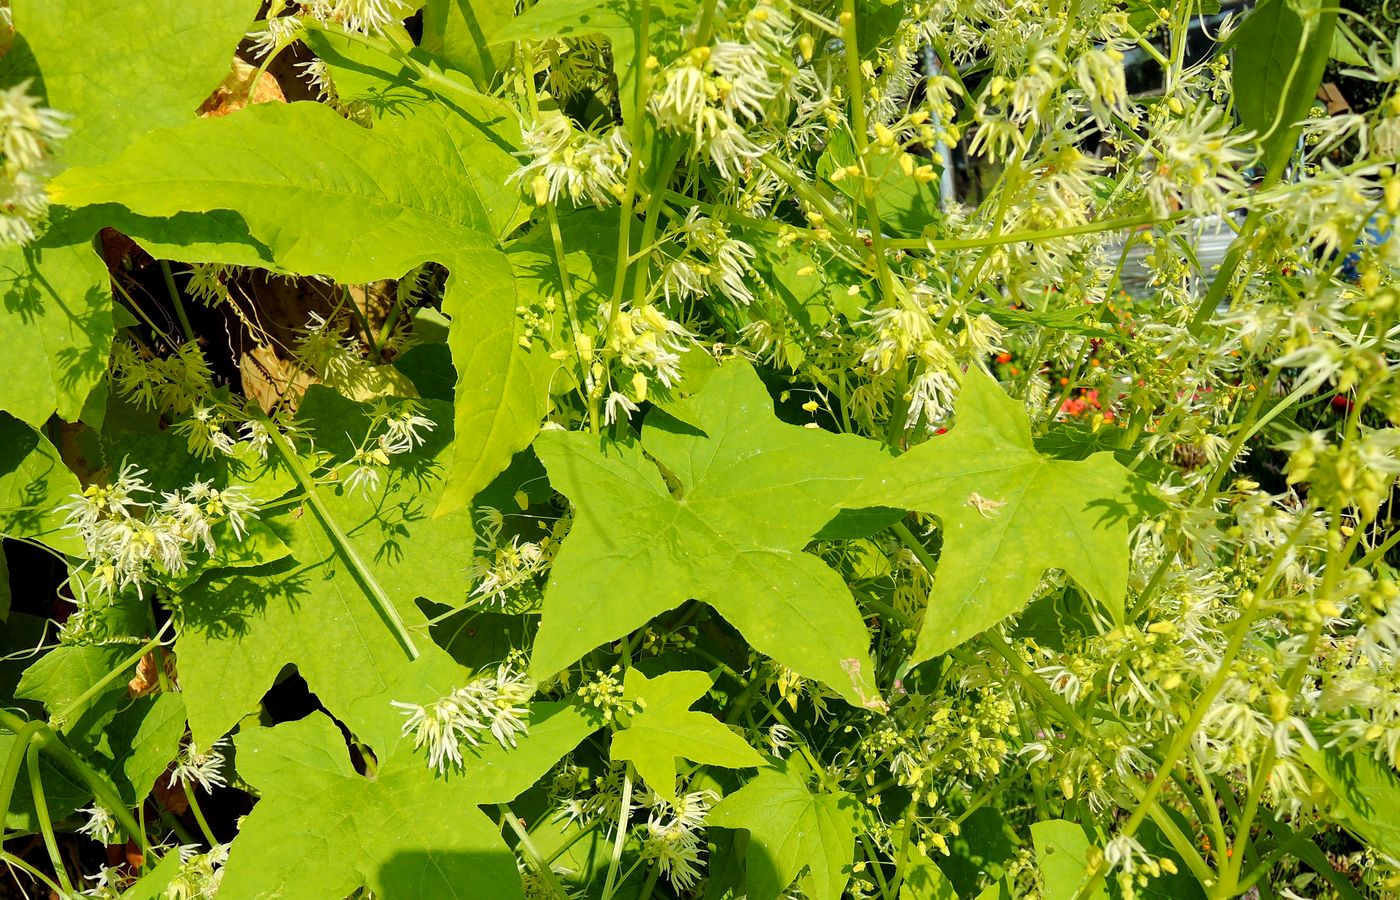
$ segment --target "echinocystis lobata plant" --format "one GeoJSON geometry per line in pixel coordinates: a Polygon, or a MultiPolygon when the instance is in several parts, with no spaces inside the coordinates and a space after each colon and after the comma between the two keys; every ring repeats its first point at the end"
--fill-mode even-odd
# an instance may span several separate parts
{"type": "Polygon", "coordinates": [[[783,898],[1380,898],[1400,893],[1400,528],[1396,524],[1400,325],[1400,23],[1383,3],[1166,0],[14,0],[0,6],[0,622],[0,894],[67,898],[769,900],[783,898]]]}

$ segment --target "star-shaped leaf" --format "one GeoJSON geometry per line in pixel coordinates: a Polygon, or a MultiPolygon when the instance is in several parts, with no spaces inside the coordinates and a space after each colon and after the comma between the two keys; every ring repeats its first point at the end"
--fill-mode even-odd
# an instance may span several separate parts
{"type": "MultiPolygon", "coordinates": [[[[468,510],[433,519],[430,514],[443,490],[453,433],[451,405],[436,401],[421,401],[423,413],[437,424],[417,449],[394,457],[380,487],[367,495],[341,486],[317,486],[319,498],[367,573],[355,570],[337,536],[322,526],[318,514],[306,503],[269,522],[291,549],[292,558],[259,567],[216,573],[184,592],[184,621],[177,644],[192,733],[197,744],[207,746],[255,706],[285,664],[294,664],[326,707],[366,741],[372,720],[356,712],[355,702],[380,693],[397,679],[410,658],[376,607],[371,579],[391,601],[424,655],[447,656],[427,639],[425,618],[414,602],[419,596],[450,604],[465,598],[465,551],[474,541],[468,510]]],[[[336,459],[348,458],[351,446],[367,436],[373,409],[313,387],[300,408],[319,448],[332,450],[336,459]]]]}
{"type": "Polygon", "coordinates": [[[1028,418],[1021,404],[1005,394],[990,376],[974,369],[967,373],[955,410],[955,424],[948,434],[931,439],[878,470],[845,501],[847,506],[894,506],[938,515],[943,537],[942,553],[913,659],[915,663],[947,651],[1024,607],[1046,569],[1061,568],[1116,615],[1121,615],[1128,573],[1128,525],[1151,503],[1135,476],[1104,451],[1081,461],[1061,461],[1039,454],[1033,447],[1028,418]]]}
{"type": "Polygon", "coordinates": [[[721,801],[710,813],[709,824],[734,829],[748,829],[750,836],[746,858],[746,887],[749,900],[774,900],[800,876],[802,894],[815,900],[839,900],[847,882],[854,855],[856,801],[849,793],[812,792],[803,779],[792,773],[774,768],[762,771],[742,789],[721,801]]]}
{"type": "Polygon", "coordinates": [[[706,673],[698,671],[668,672],[651,679],[632,667],[624,676],[624,700],[639,703],[640,712],[632,717],[630,724],[613,737],[612,754],[613,760],[630,760],[650,787],[671,802],[677,802],[675,759],[681,757],[699,763],[735,768],[763,766],[764,759],[739,736],[707,713],[691,711],[690,707],[707,692],[713,682],[706,673]]]}
{"type": "Polygon", "coordinates": [[[554,485],[575,503],[575,522],[554,563],[545,595],[541,626],[533,650],[532,671],[538,679],[554,674],[596,647],[645,625],[652,617],[689,599],[701,600],[719,611],[756,649],[805,676],[820,681],[856,705],[878,705],[865,625],[842,577],[801,548],[838,512],[838,504],[871,467],[888,459],[874,443],[852,435],[838,435],[780,423],[772,413],[772,401],[751,366],[736,359],[719,368],[692,401],[699,431],[655,410],[648,416],[639,445],[555,430],[541,434],[534,446],[554,485]]]}
{"type": "Polygon", "coordinates": [[[340,900],[363,886],[386,898],[519,898],[523,896],[514,855],[501,838],[499,827],[476,807],[480,804],[508,802],[529,787],[594,729],[586,716],[568,704],[537,704],[533,709],[530,734],[509,750],[491,742],[469,759],[467,775],[439,776],[406,741],[379,760],[373,779],[355,772],[341,732],[330,719],[318,713],[296,722],[241,732],[236,739],[238,773],[260,791],[261,798],[233,841],[221,892],[233,897],[279,897],[285,900],[340,900]],[[506,775],[478,780],[475,771],[506,775]]]}

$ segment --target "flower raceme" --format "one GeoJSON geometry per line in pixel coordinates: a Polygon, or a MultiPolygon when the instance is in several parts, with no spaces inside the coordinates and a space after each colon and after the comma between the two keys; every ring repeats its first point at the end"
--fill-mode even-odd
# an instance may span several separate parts
{"type": "Polygon", "coordinates": [[[479,746],[482,739],[489,735],[503,747],[515,747],[518,737],[528,732],[529,709],[526,704],[535,687],[524,674],[516,671],[508,664],[501,664],[494,672],[483,675],[425,705],[399,701],[391,702],[406,718],[402,728],[403,737],[412,737],[415,749],[427,748],[427,765],[442,774],[464,768],[463,752],[466,748],[479,746]]]}

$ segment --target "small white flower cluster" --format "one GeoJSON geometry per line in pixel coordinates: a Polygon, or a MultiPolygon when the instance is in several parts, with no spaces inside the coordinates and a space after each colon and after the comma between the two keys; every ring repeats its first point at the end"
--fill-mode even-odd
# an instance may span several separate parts
{"type": "Polygon", "coordinates": [[[428,766],[445,775],[450,768],[463,770],[463,746],[477,747],[487,733],[503,747],[516,747],[518,737],[528,732],[529,709],[527,703],[534,692],[534,686],[524,674],[516,671],[510,663],[503,663],[492,673],[478,678],[427,705],[395,701],[391,704],[406,716],[401,735],[413,737],[415,750],[428,747],[428,766]]]}
{"type": "Polygon", "coordinates": [[[630,145],[622,128],[616,126],[603,136],[576,129],[566,115],[554,114],[545,117],[523,132],[522,139],[526,164],[511,175],[509,179],[520,183],[537,206],[556,201],[565,194],[575,205],[586,201],[600,208],[615,204],[624,192],[624,179],[631,153],[630,145]]]}
{"type": "Polygon", "coordinates": [[[390,464],[391,457],[411,452],[425,442],[423,433],[435,430],[436,422],[422,414],[423,406],[415,400],[402,400],[391,406],[387,401],[381,400],[376,403],[369,439],[357,451],[348,464],[350,471],[345,480],[346,488],[352,492],[361,491],[368,497],[378,492],[381,486],[383,470],[390,464]]]}
{"type": "Polygon", "coordinates": [[[747,279],[756,275],[752,265],[756,252],[751,245],[732,236],[730,229],[723,223],[692,210],[678,232],[685,248],[685,252],[663,265],[659,287],[668,304],[695,296],[703,296],[714,290],[745,306],[754,302],[755,298],[747,279]]]}
{"type": "Polygon", "coordinates": [[[78,811],[87,815],[86,821],[77,829],[78,833],[86,835],[104,845],[109,845],[119,842],[120,830],[114,814],[100,803],[95,802],[92,806],[78,811]]]}
{"type": "Polygon", "coordinates": [[[128,341],[118,341],[113,345],[112,375],[119,392],[141,407],[152,410],[181,414],[189,411],[214,392],[213,374],[197,343],[192,341],[181,345],[168,357],[154,357],[128,341]]]}
{"type": "Polygon", "coordinates": [[[143,479],[146,471],[128,463],[114,483],[106,487],[92,485],[62,508],[67,512],[66,525],[83,539],[87,557],[100,592],[110,594],[134,585],[140,593],[143,584],[157,571],[176,576],[188,570],[192,550],[199,549],[211,556],[218,550],[211,530],[219,521],[227,520],[237,540],[244,538],[248,519],[257,517],[257,508],[243,488],[235,486],[220,490],[205,481],[198,481],[183,490],[162,493],[159,504],[144,498],[154,493],[143,479]]]}
{"type": "Polygon", "coordinates": [[[479,533],[476,550],[469,568],[469,579],[477,584],[471,591],[471,596],[503,611],[512,611],[520,601],[522,590],[532,584],[540,573],[549,565],[558,542],[550,535],[538,542],[522,540],[518,535],[512,535],[508,541],[500,539],[504,521],[501,511],[490,507],[480,507],[477,512],[479,533]]]}
{"type": "Polygon", "coordinates": [[[224,875],[224,868],[231,848],[231,844],[215,843],[206,853],[196,853],[193,845],[182,846],[178,849],[182,862],[181,869],[167,887],[163,896],[168,900],[206,900],[217,895],[224,875]]]}
{"type": "Polygon", "coordinates": [[[654,860],[660,872],[668,878],[677,890],[686,891],[695,885],[702,874],[704,848],[703,829],[710,809],[719,798],[713,791],[706,790],[682,795],[677,805],[673,805],[658,795],[653,798],[652,812],[648,820],[642,842],[642,855],[644,859],[654,860]]]}
{"type": "Polygon", "coordinates": [[[684,55],[660,72],[648,109],[662,128],[692,137],[696,151],[708,155],[722,177],[729,179],[741,174],[749,162],[765,152],[750,136],[744,126],[764,122],[770,105],[783,95],[792,76],[793,21],[783,10],[765,0],[752,9],[744,19],[743,40],[721,40],[684,55]]]}
{"type": "Polygon", "coordinates": [[[34,239],[36,225],[46,214],[50,202],[44,185],[54,172],[53,156],[56,143],[69,134],[63,123],[65,115],[42,105],[40,100],[29,93],[30,80],[0,91],[0,152],[3,156],[3,177],[0,181],[0,245],[23,244],[34,239]]]}
{"type": "Polygon", "coordinates": [[[224,753],[228,746],[227,738],[221,738],[205,750],[200,750],[191,740],[182,745],[167,783],[172,789],[178,785],[186,789],[196,785],[206,792],[210,792],[216,787],[226,786],[224,753]]]}
{"type": "MultiPolygon", "coordinates": [[[[611,423],[619,413],[636,411],[636,403],[646,401],[649,389],[649,379],[654,378],[667,388],[673,387],[680,381],[680,358],[692,345],[693,335],[678,323],[667,318],[655,305],[648,304],[637,308],[622,307],[612,323],[607,345],[620,363],[634,373],[627,394],[615,391],[608,399],[608,416],[611,423]]],[[[590,391],[594,388],[602,372],[590,372],[590,391]]],[[[600,310],[604,332],[608,329],[607,310],[600,310]]],[[[601,365],[595,365],[594,370],[601,370],[601,365]]]]}

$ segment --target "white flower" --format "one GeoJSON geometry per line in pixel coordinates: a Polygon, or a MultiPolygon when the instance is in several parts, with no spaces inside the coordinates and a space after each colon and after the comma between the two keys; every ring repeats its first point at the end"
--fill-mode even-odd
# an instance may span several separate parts
{"type": "Polygon", "coordinates": [[[605,135],[576,130],[567,117],[557,114],[545,118],[524,131],[522,138],[527,163],[508,178],[526,187],[535,203],[554,202],[566,194],[575,205],[586,200],[601,208],[615,203],[624,190],[623,182],[632,150],[624,132],[616,127],[605,135]]]}
{"type": "Polygon", "coordinates": [[[192,741],[183,745],[175,762],[175,767],[168,781],[168,787],[174,787],[178,784],[187,788],[196,784],[206,792],[211,792],[213,788],[225,786],[226,782],[223,772],[225,761],[223,753],[227,746],[227,740],[221,738],[208,749],[201,752],[192,741]]]}
{"type": "Polygon", "coordinates": [[[624,394],[617,391],[609,392],[605,405],[605,422],[610,425],[614,424],[620,418],[624,420],[628,419],[631,413],[637,412],[639,407],[624,394]]]}
{"type": "Polygon", "coordinates": [[[93,806],[78,811],[87,815],[87,819],[78,829],[78,833],[85,834],[102,844],[107,845],[113,844],[118,842],[120,831],[115,815],[99,803],[94,803],[93,806]]]}
{"type": "Polygon", "coordinates": [[[509,664],[501,664],[493,674],[476,679],[427,705],[395,701],[391,704],[407,717],[402,729],[403,737],[413,736],[415,750],[428,746],[428,766],[445,775],[449,768],[463,768],[463,745],[479,746],[481,737],[488,733],[502,746],[516,747],[518,736],[527,733],[529,710],[526,704],[535,688],[524,674],[515,672],[509,664]]]}
{"type": "Polygon", "coordinates": [[[421,414],[422,406],[415,401],[410,400],[402,402],[397,411],[386,416],[385,421],[386,432],[379,440],[380,447],[391,455],[406,453],[423,444],[425,439],[420,432],[434,430],[436,426],[432,420],[421,414]]]}
{"type": "Polygon", "coordinates": [[[0,243],[25,243],[33,238],[35,225],[46,213],[49,203],[45,182],[53,173],[52,157],[55,144],[69,134],[63,123],[67,116],[41,105],[39,100],[29,93],[30,79],[0,92],[0,152],[3,156],[3,176],[0,180],[0,243]]]}
{"type": "MultiPolygon", "coordinates": [[[[251,43],[253,57],[259,59],[275,54],[304,36],[304,27],[300,18],[295,16],[274,16],[267,19],[264,28],[250,32],[247,36],[251,43]]],[[[275,3],[274,8],[280,4],[275,3]]]]}

